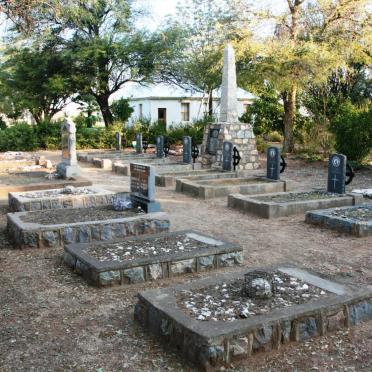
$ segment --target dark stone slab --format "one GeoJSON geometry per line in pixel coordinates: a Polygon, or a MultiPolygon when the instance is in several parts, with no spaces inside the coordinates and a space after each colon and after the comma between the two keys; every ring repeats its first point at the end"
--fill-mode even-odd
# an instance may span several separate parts
{"type": "Polygon", "coordinates": [[[157,136],[156,139],[156,157],[159,158],[163,158],[164,156],[164,136],[157,136]]]}
{"type": "Polygon", "coordinates": [[[223,162],[222,167],[224,171],[232,171],[232,159],[233,149],[233,145],[231,142],[227,141],[226,141],[224,142],[223,143],[223,162]]]}
{"type": "Polygon", "coordinates": [[[327,191],[332,193],[345,194],[346,169],[347,159],[345,155],[339,154],[332,154],[329,160],[328,167],[328,176],[327,191]]]}
{"type": "Polygon", "coordinates": [[[241,277],[250,270],[243,270],[236,272],[221,274],[184,284],[180,284],[167,288],[157,289],[141,292],[138,296],[138,302],[135,308],[135,319],[158,338],[167,345],[175,348],[187,360],[192,364],[204,370],[211,371],[226,366],[238,359],[247,358],[253,353],[278,349],[283,344],[292,341],[304,341],[317,336],[326,334],[335,329],[329,325],[334,324],[336,319],[337,327],[351,326],[372,319],[372,291],[369,287],[364,288],[359,285],[346,285],[329,280],[317,274],[291,266],[269,267],[268,270],[277,270],[329,292],[330,293],[320,298],[298,305],[275,309],[267,313],[233,321],[200,321],[190,316],[176,305],[176,295],[182,291],[197,292],[206,287],[219,285],[241,277]]]}
{"type": "Polygon", "coordinates": [[[136,152],[137,154],[141,154],[143,150],[142,145],[142,133],[136,133],[135,140],[136,138],[136,152]]]}
{"type": "Polygon", "coordinates": [[[216,128],[212,128],[211,130],[210,128],[208,143],[208,153],[211,155],[216,155],[217,153],[218,146],[219,142],[219,135],[220,129],[216,128]]]}
{"type": "Polygon", "coordinates": [[[184,136],[183,139],[183,162],[186,163],[191,163],[192,159],[191,153],[192,149],[192,138],[189,136],[184,136]]]}
{"type": "Polygon", "coordinates": [[[116,132],[115,136],[116,142],[116,151],[121,151],[122,147],[122,139],[121,134],[120,132],[116,132]]]}
{"type": "Polygon", "coordinates": [[[267,178],[274,180],[279,180],[280,178],[280,150],[276,147],[269,147],[267,150],[267,178]]]}

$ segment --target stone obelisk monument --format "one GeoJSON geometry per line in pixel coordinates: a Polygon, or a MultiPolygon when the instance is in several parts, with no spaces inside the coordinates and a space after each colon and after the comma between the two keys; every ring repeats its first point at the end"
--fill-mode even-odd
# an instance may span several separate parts
{"type": "Polygon", "coordinates": [[[235,54],[232,45],[228,44],[224,51],[224,62],[222,83],[221,90],[220,117],[218,122],[209,124],[206,128],[204,132],[202,148],[202,162],[204,167],[222,168],[223,141],[230,141],[239,151],[241,158],[240,162],[237,168],[239,170],[259,169],[259,162],[254,133],[251,124],[239,123],[237,105],[238,105],[235,54]]]}

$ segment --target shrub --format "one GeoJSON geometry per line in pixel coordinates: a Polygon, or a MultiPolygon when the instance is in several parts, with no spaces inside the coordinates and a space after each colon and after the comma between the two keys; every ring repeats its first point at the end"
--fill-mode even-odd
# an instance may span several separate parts
{"type": "Polygon", "coordinates": [[[261,152],[266,152],[267,148],[269,147],[267,143],[262,137],[263,136],[256,136],[256,146],[258,151],[261,152]]]}
{"type": "Polygon", "coordinates": [[[33,127],[35,135],[38,139],[39,144],[40,148],[52,150],[61,148],[61,125],[62,121],[52,122],[44,121],[34,126],[33,127]]]}
{"type": "Polygon", "coordinates": [[[29,125],[25,123],[19,123],[0,131],[0,151],[33,151],[39,148],[39,142],[36,134],[34,130],[34,126],[29,125]]]}
{"type": "Polygon", "coordinates": [[[267,135],[268,141],[273,142],[283,142],[283,137],[280,133],[276,131],[272,131],[267,135]]]}
{"type": "Polygon", "coordinates": [[[331,121],[331,130],[335,135],[335,147],[338,152],[346,155],[349,160],[361,162],[369,155],[372,150],[372,107],[371,103],[367,108],[359,108],[348,102],[343,104],[338,115],[331,121]]]}

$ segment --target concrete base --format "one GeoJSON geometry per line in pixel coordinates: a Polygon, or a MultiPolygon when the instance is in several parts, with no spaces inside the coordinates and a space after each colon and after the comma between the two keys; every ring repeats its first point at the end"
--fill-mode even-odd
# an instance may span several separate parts
{"type": "Polygon", "coordinates": [[[59,163],[56,168],[57,173],[63,178],[66,179],[79,177],[80,175],[80,167],[77,165],[71,166],[64,163],[59,163]]]}
{"type": "MultiPolygon", "coordinates": [[[[290,216],[291,215],[303,213],[310,210],[322,209],[334,207],[350,206],[360,204],[363,200],[363,196],[353,195],[336,195],[332,197],[322,199],[297,201],[282,203],[277,203],[273,201],[265,201],[260,198],[281,195],[285,195],[285,193],[273,193],[271,194],[246,196],[239,194],[232,194],[228,196],[228,207],[236,209],[242,212],[251,213],[267,219],[290,216]]],[[[304,192],[298,192],[299,195],[304,192]]]]}
{"type": "Polygon", "coordinates": [[[147,213],[161,212],[160,211],[161,207],[159,202],[158,202],[154,200],[150,201],[133,195],[131,195],[131,200],[135,207],[139,206],[140,207],[147,213]]]}

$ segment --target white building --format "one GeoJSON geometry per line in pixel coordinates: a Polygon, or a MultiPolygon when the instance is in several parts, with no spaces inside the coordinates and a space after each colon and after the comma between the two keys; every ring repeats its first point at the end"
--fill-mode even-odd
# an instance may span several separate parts
{"type": "MultiPolygon", "coordinates": [[[[146,87],[138,87],[126,92],[126,96],[129,100],[129,102],[134,111],[129,120],[129,125],[140,119],[148,119],[152,122],[164,122],[167,127],[175,125],[191,123],[196,120],[202,118],[208,111],[208,96],[203,94],[182,89],[177,87],[160,84],[146,87]]],[[[246,111],[247,105],[251,104],[255,97],[245,90],[238,88],[238,113],[240,117],[246,111]]],[[[216,89],[213,100],[213,111],[215,116],[219,117],[220,91],[216,89]]]]}

